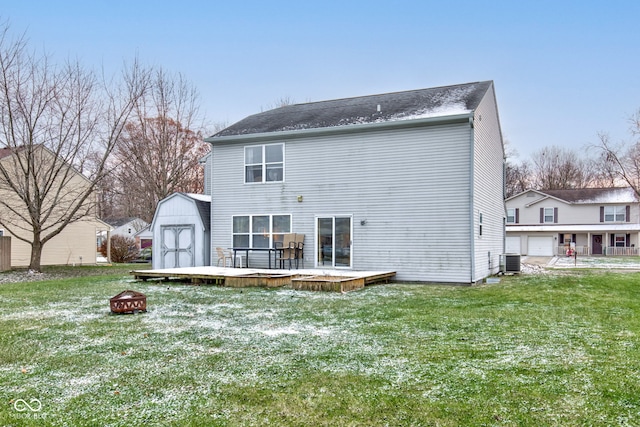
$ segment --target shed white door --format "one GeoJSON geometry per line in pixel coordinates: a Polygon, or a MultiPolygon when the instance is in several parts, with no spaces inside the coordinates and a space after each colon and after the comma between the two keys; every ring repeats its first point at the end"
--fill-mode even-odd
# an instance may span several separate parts
{"type": "Polygon", "coordinates": [[[554,256],[553,247],[553,237],[547,236],[529,236],[528,241],[528,256],[554,256]]]}
{"type": "Polygon", "coordinates": [[[520,236],[508,236],[506,237],[505,246],[505,253],[510,254],[521,254],[521,240],[520,236]]]}
{"type": "Polygon", "coordinates": [[[195,225],[166,225],[161,227],[161,235],[162,239],[161,246],[161,255],[162,263],[161,268],[170,268],[191,267],[195,265],[194,252],[195,243],[194,239],[195,235],[195,225]]]}

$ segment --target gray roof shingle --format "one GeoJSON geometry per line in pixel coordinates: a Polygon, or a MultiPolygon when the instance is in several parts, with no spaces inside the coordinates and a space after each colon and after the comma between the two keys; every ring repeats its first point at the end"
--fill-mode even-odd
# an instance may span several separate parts
{"type": "Polygon", "coordinates": [[[457,85],[390,93],[284,106],[249,116],[212,136],[211,139],[221,137],[322,128],[425,118],[469,113],[476,109],[484,95],[492,86],[492,81],[485,81],[457,85]]]}
{"type": "Polygon", "coordinates": [[[604,203],[633,203],[638,201],[635,191],[629,187],[621,187],[619,188],[592,188],[576,189],[554,190],[540,190],[540,192],[565,201],[575,204],[604,203]]]}

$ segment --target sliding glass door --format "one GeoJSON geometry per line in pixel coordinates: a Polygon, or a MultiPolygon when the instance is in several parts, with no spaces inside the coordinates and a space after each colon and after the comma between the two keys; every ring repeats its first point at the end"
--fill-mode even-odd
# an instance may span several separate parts
{"type": "Polygon", "coordinates": [[[318,217],[316,226],[317,232],[317,254],[318,266],[328,266],[342,268],[351,268],[352,226],[352,218],[349,216],[331,216],[329,217],[318,217]]]}

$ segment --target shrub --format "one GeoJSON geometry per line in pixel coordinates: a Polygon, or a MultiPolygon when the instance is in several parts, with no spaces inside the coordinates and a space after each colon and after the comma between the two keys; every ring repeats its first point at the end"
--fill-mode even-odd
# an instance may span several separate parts
{"type": "MultiPolygon", "coordinates": [[[[111,237],[111,261],[117,263],[128,263],[138,258],[139,254],[139,250],[134,239],[129,237],[116,235],[111,237]]],[[[99,250],[102,255],[106,257],[107,255],[107,243],[105,239],[102,243],[99,250]]]]}

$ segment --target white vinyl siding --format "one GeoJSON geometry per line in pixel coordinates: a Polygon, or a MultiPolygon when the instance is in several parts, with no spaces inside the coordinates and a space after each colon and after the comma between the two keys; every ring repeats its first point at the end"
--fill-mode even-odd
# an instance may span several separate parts
{"type": "MultiPolygon", "coordinates": [[[[316,248],[315,218],[343,216],[352,218],[352,267],[357,270],[392,270],[397,272],[396,280],[463,283],[476,282],[499,270],[499,255],[504,252],[504,193],[503,170],[504,154],[493,87],[485,94],[475,114],[432,119],[406,120],[390,123],[341,126],[332,128],[212,138],[212,192],[213,198],[212,241],[228,246],[232,244],[232,219],[234,215],[256,215],[268,212],[291,212],[291,232],[305,234],[305,248],[316,248]],[[286,179],[267,185],[245,185],[245,147],[286,143],[286,179]],[[482,238],[478,236],[482,212],[482,238]]],[[[306,266],[314,266],[315,250],[305,250],[306,266]]],[[[257,171],[257,162],[248,164],[257,171]]]]}
{"type": "MultiPolygon", "coordinates": [[[[473,207],[474,212],[482,213],[482,237],[473,242],[469,238],[468,245],[473,243],[474,261],[471,281],[478,281],[499,271],[500,254],[504,253],[505,236],[504,217],[505,213],[504,198],[504,151],[493,87],[486,94],[474,114],[473,129],[474,142],[473,153],[474,160],[473,167],[473,207]]],[[[480,215],[474,215],[474,229],[479,230],[480,215]]]]}
{"type": "MultiPolygon", "coordinates": [[[[455,124],[351,134],[340,134],[286,140],[286,183],[274,183],[267,186],[244,185],[243,171],[237,167],[244,164],[244,146],[253,145],[239,141],[213,144],[213,205],[212,242],[229,247],[232,243],[232,215],[270,212],[292,212],[291,232],[301,233],[313,240],[316,216],[343,214],[353,216],[353,268],[374,270],[387,269],[399,270],[398,279],[431,281],[470,282],[470,239],[473,234],[469,215],[471,134],[468,123],[455,124]],[[442,215],[443,200],[447,202],[447,215],[442,215]]],[[[305,251],[307,265],[313,265],[313,251],[305,251]]],[[[305,247],[314,247],[315,240],[305,241],[305,247]]]]}

